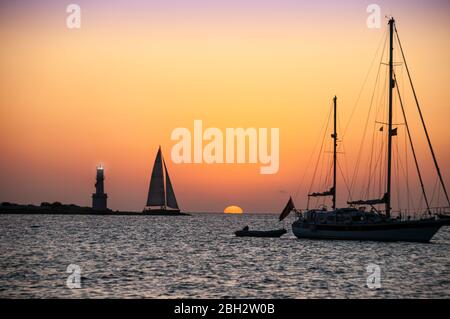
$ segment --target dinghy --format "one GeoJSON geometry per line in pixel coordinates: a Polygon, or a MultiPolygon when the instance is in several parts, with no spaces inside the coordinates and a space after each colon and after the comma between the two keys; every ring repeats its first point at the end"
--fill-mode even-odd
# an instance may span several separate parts
{"type": "Polygon", "coordinates": [[[253,230],[251,231],[247,229],[243,229],[235,232],[235,235],[239,237],[280,237],[288,231],[286,229],[282,229],[263,231],[259,231],[253,230]]]}

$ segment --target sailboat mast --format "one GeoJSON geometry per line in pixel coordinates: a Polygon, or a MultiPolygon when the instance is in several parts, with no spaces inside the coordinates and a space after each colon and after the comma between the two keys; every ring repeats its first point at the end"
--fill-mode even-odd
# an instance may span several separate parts
{"type": "Polygon", "coordinates": [[[333,195],[332,202],[333,210],[337,209],[336,208],[336,188],[337,168],[337,98],[335,95],[333,99],[334,107],[334,130],[333,137],[334,143],[333,156],[334,154],[333,161],[333,192],[332,197],[333,195]]]}
{"type": "Polygon", "coordinates": [[[389,29],[390,33],[389,42],[389,97],[388,132],[388,148],[387,171],[387,179],[386,202],[386,216],[390,218],[391,208],[391,180],[392,158],[392,119],[393,113],[392,106],[393,94],[393,90],[395,83],[393,76],[393,39],[394,25],[395,21],[394,18],[390,18],[389,23],[389,29]]]}

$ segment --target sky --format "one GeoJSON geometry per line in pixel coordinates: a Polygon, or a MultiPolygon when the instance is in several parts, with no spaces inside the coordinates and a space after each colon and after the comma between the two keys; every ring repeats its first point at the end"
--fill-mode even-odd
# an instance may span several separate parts
{"type": "MultiPolygon", "coordinates": [[[[170,1],[71,1],[81,7],[81,29],[69,29],[66,25],[68,1],[33,1],[1,1],[0,7],[0,201],[38,204],[43,201],[57,201],[89,206],[94,189],[96,164],[102,163],[105,168],[105,184],[109,207],[115,210],[142,210],[145,205],[152,166],[159,145],[161,145],[181,210],[198,212],[217,212],[230,205],[241,206],[245,212],[279,212],[291,194],[298,207],[304,207],[314,165],[308,165],[334,96],[338,95],[339,121],[348,128],[340,143],[345,146],[345,154],[339,155],[339,161],[354,168],[374,81],[370,76],[353,113],[359,93],[386,28],[385,14],[394,16],[445,181],[449,181],[450,143],[448,138],[450,62],[450,1],[438,1],[261,1],[170,1]],[[203,127],[230,128],[280,128],[280,165],[277,174],[262,175],[259,171],[260,164],[174,164],[170,156],[174,143],[170,137],[174,128],[183,127],[193,130],[193,120],[203,120],[203,127]],[[377,3],[381,9],[381,29],[367,28],[367,5],[377,3]]],[[[424,164],[425,180],[433,188],[435,177],[424,140],[418,139],[417,153],[424,164]]],[[[344,182],[339,180],[338,204],[343,205],[347,199],[344,182]]],[[[414,134],[420,134],[419,122],[411,122],[414,134]]],[[[406,80],[405,66],[397,66],[399,74],[406,80]]],[[[413,113],[413,99],[405,97],[405,102],[413,113]]]]}

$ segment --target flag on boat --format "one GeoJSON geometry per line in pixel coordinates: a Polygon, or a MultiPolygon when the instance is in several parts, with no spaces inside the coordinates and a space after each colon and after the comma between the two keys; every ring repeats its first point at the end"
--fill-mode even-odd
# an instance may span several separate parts
{"type": "Polygon", "coordinates": [[[397,128],[393,128],[391,131],[391,136],[397,136],[397,128]]]}
{"type": "Polygon", "coordinates": [[[293,202],[292,197],[290,197],[288,202],[285,207],[281,213],[279,217],[279,221],[281,221],[289,215],[291,211],[295,209],[295,206],[293,202]]]}

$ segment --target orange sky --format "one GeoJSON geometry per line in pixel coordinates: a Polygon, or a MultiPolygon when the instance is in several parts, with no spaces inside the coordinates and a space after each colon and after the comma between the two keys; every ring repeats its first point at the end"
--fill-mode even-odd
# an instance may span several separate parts
{"type": "MultiPolygon", "coordinates": [[[[97,163],[104,163],[109,206],[114,209],[141,210],[145,203],[151,168],[158,145],[162,146],[181,209],[192,211],[220,211],[232,203],[252,212],[278,212],[290,194],[295,193],[334,94],[337,94],[342,124],[347,122],[360,88],[385,29],[385,19],[380,30],[367,29],[365,4],[354,1],[341,8],[332,4],[295,9],[281,4],[274,10],[266,7],[259,10],[230,5],[224,9],[212,8],[201,10],[168,7],[153,14],[151,10],[140,12],[138,4],[131,10],[109,10],[100,3],[82,8],[82,26],[80,30],[70,30],[65,27],[66,9],[50,2],[43,7],[2,7],[0,66],[0,201],[39,203],[43,201],[59,201],[90,205],[97,163]],[[202,119],[204,127],[216,127],[224,130],[228,127],[280,127],[280,171],[274,175],[259,175],[259,164],[234,165],[174,164],[170,161],[171,131],[178,127],[192,128],[194,119],[202,119]]],[[[449,181],[450,143],[448,138],[450,62],[450,5],[438,1],[423,5],[381,1],[382,14],[394,13],[416,87],[445,179],[449,181]]],[[[365,92],[344,141],[349,164],[354,160],[352,146],[359,145],[359,136],[371,90],[365,92]]],[[[306,188],[302,186],[296,202],[304,207],[306,188]]],[[[419,143],[419,153],[425,153],[424,143],[419,143]]],[[[431,165],[424,169],[431,176],[431,165]]]]}

